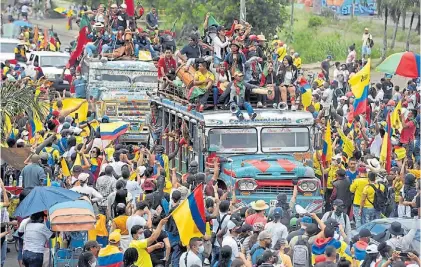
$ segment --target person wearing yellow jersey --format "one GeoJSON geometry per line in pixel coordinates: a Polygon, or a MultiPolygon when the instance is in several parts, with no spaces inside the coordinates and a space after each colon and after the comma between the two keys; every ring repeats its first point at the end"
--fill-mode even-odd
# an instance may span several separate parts
{"type": "Polygon", "coordinates": [[[296,67],[299,72],[302,68],[302,60],[299,54],[300,53],[295,52],[297,53],[294,53],[294,58],[292,59],[294,59],[293,63],[296,67]]]}
{"type": "Polygon", "coordinates": [[[287,54],[287,50],[286,46],[282,41],[281,43],[280,41],[279,46],[277,50],[277,58],[278,62],[282,62],[284,58],[287,54]]]}
{"type": "Polygon", "coordinates": [[[322,177],[322,167],[320,163],[321,161],[321,155],[322,151],[320,150],[318,150],[314,152],[313,157],[313,169],[315,170],[315,174],[317,178],[321,179],[322,177]]]}
{"type": "Polygon", "coordinates": [[[156,249],[165,247],[163,243],[158,243],[151,246],[151,244],[155,242],[158,238],[161,233],[163,226],[168,222],[169,216],[160,221],[156,229],[149,238],[145,238],[141,239],[144,230],[142,226],[138,225],[133,226],[130,230],[133,239],[128,246],[137,250],[139,256],[136,264],[137,267],[153,267],[151,258],[149,253],[156,249]]]}
{"type": "Polygon", "coordinates": [[[364,223],[363,224],[380,218],[380,211],[379,211],[374,208],[375,196],[376,192],[375,188],[383,192],[386,190],[385,186],[382,184],[376,183],[376,174],[371,172],[370,172],[368,176],[369,180],[369,184],[364,187],[362,194],[360,205],[361,209],[360,208],[359,214],[360,216],[364,215],[362,223],[364,223]]]}
{"type": "Polygon", "coordinates": [[[357,228],[362,225],[362,220],[364,219],[360,216],[360,212],[361,208],[360,209],[361,200],[364,188],[369,184],[368,177],[367,178],[367,173],[366,171],[364,172],[360,172],[357,177],[352,183],[350,187],[350,192],[354,194],[353,207],[354,215],[356,223],[356,228],[357,228]]]}
{"type": "MultiPolygon", "coordinates": [[[[150,166],[154,166],[154,175],[159,174],[158,170],[160,165],[162,167],[165,172],[165,188],[164,192],[168,193],[169,192],[170,192],[172,187],[171,182],[170,174],[169,163],[177,154],[179,150],[179,145],[175,145],[175,149],[170,155],[166,155],[164,146],[160,145],[155,145],[150,153],[152,153],[149,158],[150,162],[149,161],[150,166]]],[[[178,144],[178,139],[176,136],[175,141],[175,143],[178,144]]],[[[145,152],[149,153],[148,151],[145,152]]]]}
{"type": "Polygon", "coordinates": [[[3,77],[6,77],[9,72],[11,72],[10,61],[8,60],[6,60],[4,64],[2,73],[3,77]]]}
{"type": "Polygon", "coordinates": [[[21,62],[25,62],[27,61],[26,54],[26,49],[24,43],[20,43],[15,47],[14,51],[15,57],[16,60],[21,62]]]}

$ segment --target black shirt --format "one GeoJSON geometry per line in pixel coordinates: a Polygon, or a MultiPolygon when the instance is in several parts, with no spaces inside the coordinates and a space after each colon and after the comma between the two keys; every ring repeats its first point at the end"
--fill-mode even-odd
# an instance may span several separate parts
{"type": "Polygon", "coordinates": [[[183,47],[183,49],[179,52],[183,55],[187,55],[186,56],[188,59],[193,58],[200,58],[205,55],[203,48],[201,46],[197,45],[195,46],[187,45],[183,47]]]}
{"type": "MultiPolygon", "coordinates": [[[[154,266],[157,264],[162,263],[162,259],[166,258],[165,257],[165,250],[166,250],[165,246],[162,248],[156,249],[150,253],[151,259],[154,266]]],[[[154,245],[160,242],[164,242],[164,239],[169,237],[165,231],[161,231],[160,235],[159,236],[156,241],[153,242],[150,246],[154,245]]],[[[149,230],[145,230],[144,233],[145,238],[149,238],[152,234],[152,231],[148,229],[149,230]]]]}
{"type": "Polygon", "coordinates": [[[392,98],[393,92],[393,87],[394,87],[393,83],[389,81],[385,81],[382,85],[382,88],[384,92],[384,100],[390,100],[392,98]]]}
{"type": "Polygon", "coordinates": [[[117,20],[118,26],[120,26],[124,27],[125,30],[127,27],[127,21],[129,18],[127,14],[128,13],[119,13],[118,18],[117,16],[117,20]]]}

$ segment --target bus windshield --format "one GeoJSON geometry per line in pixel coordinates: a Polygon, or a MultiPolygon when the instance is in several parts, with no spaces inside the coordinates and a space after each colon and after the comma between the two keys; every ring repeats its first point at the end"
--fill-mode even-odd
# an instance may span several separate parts
{"type": "Polygon", "coordinates": [[[262,128],[261,133],[261,146],[262,152],[266,153],[275,152],[304,152],[309,150],[310,137],[308,128],[262,128]]]}
{"type": "Polygon", "coordinates": [[[258,149],[257,148],[257,144],[258,140],[257,135],[257,130],[254,128],[250,128],[238,129],[240,128],[232,129],[221,129],[216,128],[209,130],[208,137],[209,135],[209,149],[217,151],[220,153],[256,153],[258,149]]]}

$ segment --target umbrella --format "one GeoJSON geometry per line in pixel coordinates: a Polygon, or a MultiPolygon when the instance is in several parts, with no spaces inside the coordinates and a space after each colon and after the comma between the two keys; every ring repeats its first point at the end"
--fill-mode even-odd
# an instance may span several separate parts
{"type": "Polygon", "coordinates": [[[20,27],[28,27],[32,28],[32,24],[26,21],[20,20],[16,20],[12,22],[14,23],[13,24],[20,27]]]}
{"type": "Polygon", "coordinates": [[[34,187],[31,191],[19,205],[16,209],[14,216],[27,217],[35,213],[47,210],[55,204],[78,199],[81,195],[80,194],[70,190],[58,187],[34,187]]]}
{"type": "Polygon", "coordinates": [[[412,52],[402,52],[400,53],[396,53],[391,55],[382,62],[376,69],[378,71],[390,74],[394,74],[410,78],[416,78],[420,77],[420,55],[412,52]]]}

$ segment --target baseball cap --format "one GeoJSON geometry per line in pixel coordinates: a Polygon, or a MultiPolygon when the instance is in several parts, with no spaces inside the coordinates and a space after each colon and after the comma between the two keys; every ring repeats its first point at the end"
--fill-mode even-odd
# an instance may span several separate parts
{"type": "Polygon", "coordinates": [[[278,208],[275,208],[273,215],[276,217],[281,217],[283,213],[283,211],[281,207],[276,207],[278,208]]]}
{"type": "Polygon", "coordinates": [[[330,218],[328,219],[327,219],[325,223],[326,225],[326,226],[334,228],[336,228],[339,224],[334,218],[330,218]]]}
{"type": "Polygon", "coordinates": [[[123,3],[123,4],[120,5],[121,8],[127,8],[127,5],[123,3]]]}
{"type": "Polygon", "coordinates": [[[109,242],[112,243],[116,243],[120,242],[121,238],[120,229],[117,229],[113,231],[109,236],[109,242]]]}
{"type": "Polygon", "coordinates": [[[369,230],[365,228],[364,228],[359,231],[359,235],[360,239],[362,237],[371,237],[372,235],[370,231],[371,230],[369,230]]]}
{"type": "Polygon", "coordinates": [[[88,180],[89,176],[89,174],[85,173],[80,173],[78,177],[78,180],[82,182],[86,182],[88,180]]]}
{"type": "Polygon", "coordinates": [[[333,201],[333,205],[336,206],[340,206],[344,205],[344,202],[340,199],[336,199],[333,201]]]}
{"type": "Polygon", "coordinates": [[[271,251],[272,250],[265,250],[261,257],[262,261],[265,262],[269,260],[271,258],[276,256],[276,253],[271,251]]]}
{"type": "Polygon", "coordinates": [[[141,176],[143,176],[146,169],[146,167],[144,166],[139,166],[137,169],[138,174],[141,176]]]}
{"type": "Polygon", "coordinates": [[[304,223],[312,223],[312,218],[308,216],[305,216],[301,218],[301,222],[304,223]]]}
{"type": "Polygon", "coordinates": [[[45,152],[41,152],[39,155],[41,160],[48,160],[48,154],[45,152]]]}
{"type": "Polygon", "coordinates": [[[366,253],[370,254],[374,254],[378,253],[377,245],[373,244],[372,244],[368,246],[367,245],[366,252],[366,253]]]}
{"type": "Polygon", "coordinates": [[[270,232],[266,230],[265,230],[261,232],[260,232],[258,236],[258,240],[270,239],[272,238],[270,232]]]}

